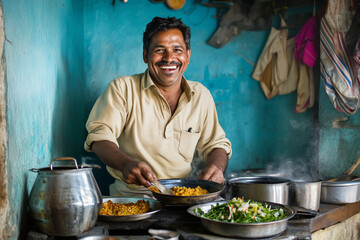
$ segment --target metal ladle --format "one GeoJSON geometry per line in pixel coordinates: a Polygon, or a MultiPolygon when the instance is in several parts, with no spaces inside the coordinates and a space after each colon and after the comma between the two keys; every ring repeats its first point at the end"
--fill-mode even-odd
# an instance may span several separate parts
{"type": "Polygon", "coordinates": [[[162,194],[173,195],[173,193],[171,189],[166,187],[162,184],[156,179],[152,182],[150,182],[150,184],[159,190],[162,194]]]}
{"type": "Polygon", "coordinates": [[[352,176],[351,175],[353,172],[357,167],[360,163],[360,157],[359,157],[356,163],[352,165],[350,169],[346,172],[346,175],[344,175],[328,180],[329,182],[344,181],[350,181],[358,177],[352,176]]]}

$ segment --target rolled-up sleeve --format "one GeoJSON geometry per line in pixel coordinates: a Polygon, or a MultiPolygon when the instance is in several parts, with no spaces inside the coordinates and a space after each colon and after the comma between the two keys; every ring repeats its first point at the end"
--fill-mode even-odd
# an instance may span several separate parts
{"type": "Polygon", "coordinates": [[[98,141],[102,141],[106,140],[110,141],[114,143],[118,146],[117,138],[119,137],[124,127],[127,113],[126,97],[127,99],[124,83],[118,79],[110,82],[107,88],[102,95],[98,98],[91,111],[89,115],[88,119],[86,123],[86,128],[88,132],[88,135],[84,144],[85,150],[91,152],[91,146],[93,142],[98,141]]]}
{"type": "Polygon", "coordinates": [[[206,157],[213,149],[218,148],[224,149],[228,155],[228,159],[230,159],[232,152],[230,140],[226,138],[225,133],[218,121],[218,118],[215,104],[213,99],[209,91],[206,91],[202,93],[203,100],[202,103],[204,104],[203,109],[206,109],[200,138],[197,146],[197,150],[199,155],[202,159],[206,159],[206,157]]]}

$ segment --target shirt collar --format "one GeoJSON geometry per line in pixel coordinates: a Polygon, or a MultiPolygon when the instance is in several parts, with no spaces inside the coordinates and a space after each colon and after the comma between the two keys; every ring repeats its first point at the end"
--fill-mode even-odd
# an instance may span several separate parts
{"type": "MultiPolygon", "coordinates": [[[[193,86],[189,85],[189,84],[185,77],[183,75],[182,79],[181,86],[185,93],[187,98],[188,98],[190,101],[192,96],[195,92],[193,86]]],[[[144,90],[146,90],[152,86],[156,87],[156,86],[150,76],[148,68],[145,72],[145,73],[143,76],[142,86],[144,90]]]]}

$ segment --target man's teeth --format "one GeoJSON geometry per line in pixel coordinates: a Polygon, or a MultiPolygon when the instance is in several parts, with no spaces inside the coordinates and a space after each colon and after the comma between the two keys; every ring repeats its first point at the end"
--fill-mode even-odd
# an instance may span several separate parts
{"type": "Polygon", "coordinates": [[[172,70],[177,68],[177,66],[160,66],[161,69],[171,69],[172,70]]]}

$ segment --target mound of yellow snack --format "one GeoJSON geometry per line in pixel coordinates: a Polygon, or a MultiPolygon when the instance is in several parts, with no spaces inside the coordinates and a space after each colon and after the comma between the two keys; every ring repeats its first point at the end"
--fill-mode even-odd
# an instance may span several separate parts
{"type": "Polygon", "coordinates": [[[121,216],[127,215],[131,215],[140,214],[148,212],[150,208],[150,204],[149,201],[143,200],[139,200],[135,203],[129,202],[131,203],[114,203],[110,200],[102,204],[98,214],[102,215],[121,216]]]}
{"type": "Polygon", "coordinates": [[[195,196],[207,194],[210,193],[205,189],[203,189],[199,186],[195,187],[197,188],[192,188],[182,187],[174,186],[176,187],[172,187],[171,189],[175,196],[195,196]]]}

